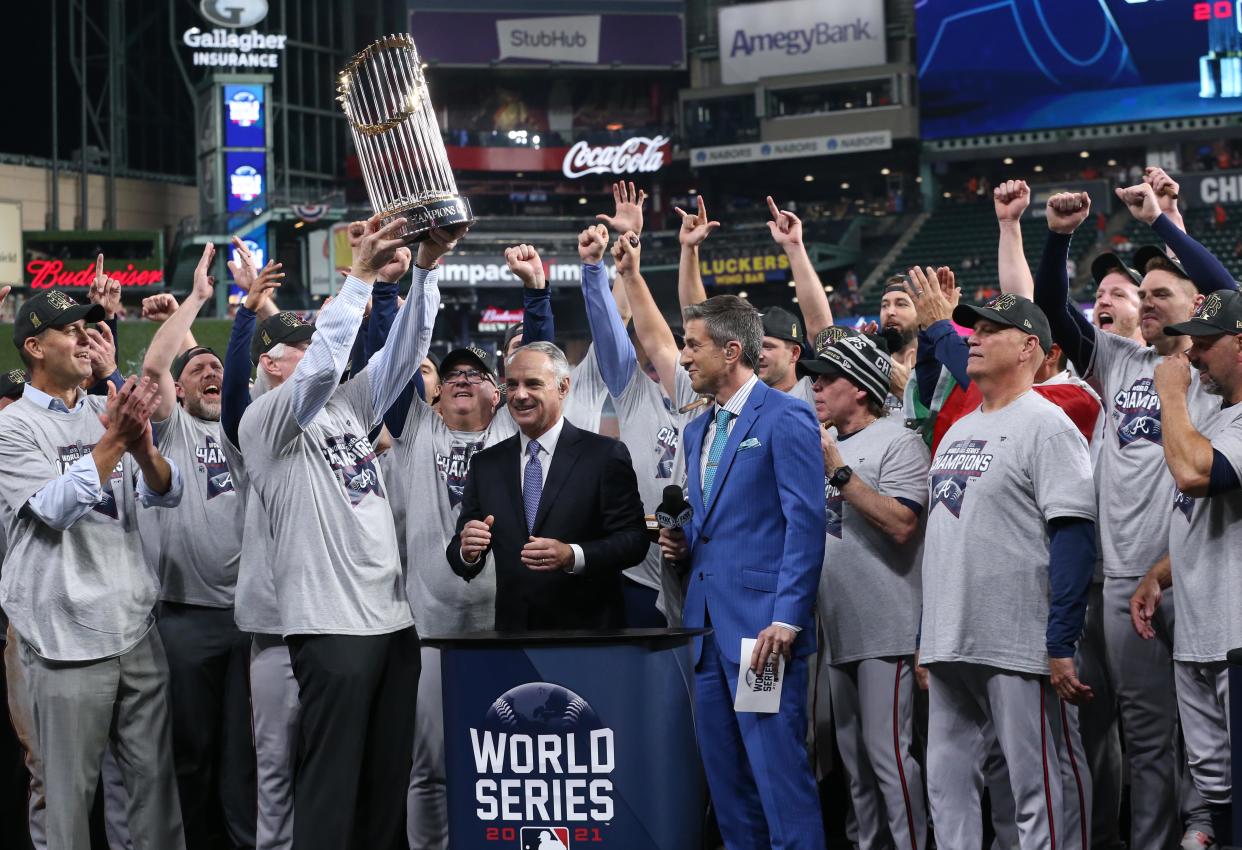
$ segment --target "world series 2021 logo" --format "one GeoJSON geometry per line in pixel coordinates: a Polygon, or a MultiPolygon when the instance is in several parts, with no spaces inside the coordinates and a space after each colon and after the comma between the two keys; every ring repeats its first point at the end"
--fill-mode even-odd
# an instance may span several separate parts
{"type": "Polygon", "coordinates": [[[485,825],[485,840],[506,843],[516,841],[523,850],[567,850],[573,844],[603,842],[614,815],[614,788],[611,776],[616,766],[614,735],[585,700],[565,687],[543,681],[514,686],[495,700],[478,726],[469,729],[475,771],[475,817],[485,825]]]}

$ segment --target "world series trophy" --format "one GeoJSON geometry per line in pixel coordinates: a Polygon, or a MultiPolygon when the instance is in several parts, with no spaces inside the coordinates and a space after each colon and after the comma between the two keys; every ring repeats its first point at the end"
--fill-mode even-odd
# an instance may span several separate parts
{"type": "Polygon", "coordinates": [[[338,74],[338,100],[349,124],[372,207],[385,224],[403,216],[408,222],[399,234],[408,244],[424,240],[432,228],[470,224],[474,221],[468,201],[459,195],[436,120],[417,48],[408,33],[383,37],[358,53],[338,74]]]}

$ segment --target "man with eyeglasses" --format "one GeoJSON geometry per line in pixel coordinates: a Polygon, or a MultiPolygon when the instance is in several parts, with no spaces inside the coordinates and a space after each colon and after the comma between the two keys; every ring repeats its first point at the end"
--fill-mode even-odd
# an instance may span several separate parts
{"type": "Polygon", "coordinates": [[[59,289],[35,294],[17,311],[13,340],[31,377],[20,398],[0,413],[0,489],[8,548],[0,599],[14,629],[23,701],[28,705],[48,804],[45,817],[47,847],[89,847],[89,819],[104,750],[112,744],[129,794],[128,822],[137,848],[181,848],[185,846],[173,764],[168,698],[168,666],[153,616],[159,584],[144,562],[136,522],[139,507],[176,507],[183,493],[180,472],[160,454],[152,438],[150,419],[160,400],[158,383],[132,378],[106,398],[85,395],[79,385],[92,374],[90,324],[105,319],[102,306],[78,304],[59,289]]]}

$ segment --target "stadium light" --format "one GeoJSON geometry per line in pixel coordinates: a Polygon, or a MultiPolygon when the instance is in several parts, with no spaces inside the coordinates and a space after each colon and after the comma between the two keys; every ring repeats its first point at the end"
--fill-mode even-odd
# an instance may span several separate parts
{"type": "Polygon", "coordinates": [[[578,199],[579,206],[580,205],[584,205],[588,203],[588,199],[584,196],[583,196],[578,199]]]}
{"type": "Polygon", "coordinates": [[[1090,157],[1090,152],[1085,150],[1080,152],[1079,157],[1085,159],[1090,157]]]}
{"type": "Polygon", "coordinates": [[[1008,165],[1013,165],[1015,160],[1011,157],[1005,157],[1003,160],[1003,164],[1008,165]]]}
{"type": "Polygon", "coordinates": [[[1039,172],[1043,172],[1044,168],[1042,165],[1037,164],[1033,167],[1033,171],[1039,173],[1039,172]]]}
{"type": "Polygon", "coordinates": [[[891,174],[891,170],[886,167],[880,170],[880,175],[887,176],[891,174]]]}
{"type": "MultiPolygon", "coordinates": [[[[742,290],[738,292],[738,297],[743,299],[747,297],[748,295],[747,291],[743,290],[742,290]]],[[[796,301],[796,297],[794,300],[796,301]]]]}
{"type": "Polygon", "coordinates": [[[850,188],[850,184],[847,182],[843,182],[839,185],[842,190],[847,190],[850,188]]]}
{"type": "Polygon", "coordinates": [[[809,183],[814,182],[815,178],[814,175],[808,174],[804,176],[804,181],[809,183]]]}

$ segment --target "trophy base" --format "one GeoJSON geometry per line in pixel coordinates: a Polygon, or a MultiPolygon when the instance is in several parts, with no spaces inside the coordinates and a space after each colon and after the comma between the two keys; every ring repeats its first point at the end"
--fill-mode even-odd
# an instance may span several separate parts
{"type": "Polygon", "coordinates": [[[408,221],[398,234],[409,245],[425,241],[432,229],[440,227],[452,228],[463,224],[468,225],[475,221],[468,200],[463,197],[450,197],[411,206],[383,217],[381,224],[385,225],[398,218],[404,218],[408,221]]]}

